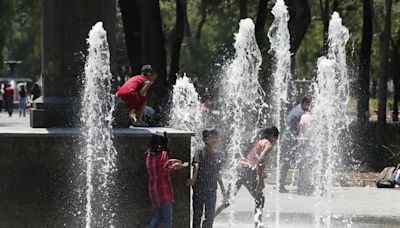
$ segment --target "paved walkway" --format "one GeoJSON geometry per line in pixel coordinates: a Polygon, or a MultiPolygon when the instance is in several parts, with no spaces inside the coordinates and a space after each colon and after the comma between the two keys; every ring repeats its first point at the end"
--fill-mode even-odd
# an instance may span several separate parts
{"type": "MultiPolygon", "coordinates": [[[[28,111],[26,117],[19,117],[18,110],[14,110],[12,117],[9,117],[9,115],[3,111],[0,114],[0,135],[11,135],[26,136],[28,135],[34,137],[53,135],[74,134],[78,133],[79,129],[75,128],[30,128],[30,121],[29,115],[28,111]]],[[[159,127],[152,127],[148,128],[142,127],[136,127],[132,128],[114,128],[114,135],[129,135],[133,134],[138,135],[146,135],[156,133],[167,132],[169,136],[173,137],[177,134],[181,135],[186,134],[192,135],[192,133],[169,128],[159,127]]]]}
{"type": "MultiPolygon", "coordinates": [[[[400,193],[400,188],[392,189],[368,188],[335,188],[332,192],[328,209],[332,215],[333,227],[348,227],[371,228],[385,227],[388,228],[400,227],[400,205],[399,201],[400,193]]],[[[314,227],[314,216],[318,211],[322,211],[318,204],[328,203],[328,201],[321,201],[316,198],[309,196],[300,196],[293,193],[278,193],[269,185],[264,192],[266,196],[265,215],[264,222],[268,223],[268,227],[297,228],[314,227]],[[277,210],[279,213],[279,225],[276,225],[277,210]]],[[[242,188],[239,192],[232,208],[234,208],[234,213],[233,227],[247,228],[248,227],[254,227],[253,222],[254,201],[246,189],[242,188]]],[[[222,228],[229,227],[232,210],[229,208],[216,218],[214,228],[222,228]]],[[[294,192],[295,189],[290,189],[294,192]]]]}

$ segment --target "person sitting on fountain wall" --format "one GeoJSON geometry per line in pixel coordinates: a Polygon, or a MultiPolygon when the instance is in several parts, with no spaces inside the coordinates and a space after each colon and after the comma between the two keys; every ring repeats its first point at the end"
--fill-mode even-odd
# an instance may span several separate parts
{"type": "Polygon", "coordinates": [[[153,70],[151,65],[144,65],[141,70],[141,75],[137,75],[131,78],[127,81],[124,84],[118,91],[116,94],[116,97],[120,97],[125,103],[129,111],[129,116],[134,126],[141,120],[147,101],[146,96],[147,92],[150,87],[154,82],[157,76],[156,72],[153,70]]]}
{"type": "Polygon", "coordinates": [[[212,228],[214,219],[214,211],[216,203],[216,199],[217,183],[219,183],[224,196],[225,194],[225,190],[220,175],[220,171],[222,167],[222,156],[214,150],[218,139],[218,133],[215,129],[203,131],[203,140],[205,144],[205,147],[195,152],[192,164],[194,166],[192,179],[187,180],[187,186],[193,186],[193,221],[192,228],[212,228]],[[205,218],[202,224],[201,223],[203,213],[204,209],[205,218]]]}
{"type": "Polygon", "coordinates": [[[278,186],[279,192],[283,193],[287,193],[289,191],[285,187],[285,182],[288,170],[295,163],[296,153],[298,145],[297,137],[299,133],[299,124],[301,117],[305,111],[308,111],[311,103],[310,98],[304,97],[301,101],[301,103],[293,108],[288,115],[286,124],[287,128],[284,132],[283,137],[281,141],[281,161],[279,182],[278,186]]]}
{"type": "Polygon", "coordinates": [[[229,185],[226,197],[218,206],[215,212],[215,216],[221,213],[223,209],[227,208],[230,204],[230,201],[232,197],[232,187],[233,189],[233,196],[236,196],[242,185],[244,185],[255,200],[255,214],[254,219],[256,228],[263,227],[262,220],[262,211],[264,206],[265,198],[263,192],[262,192],[265,187],[264,179],[267,176],[264,169],[264,161],[267,155],[270,153],[277,141],[279,136],[279,130],[274,126],[264,129],[260,132],[260,136],[253,146],[248,154],[243,158],[239,159],[237,166],[237,174],[234,188],[230,185],[229,185]]]}
{"type": "Polygon", "coordinates": [[[151,203],[154,209],[155,214],[148,227],[149,228],[158,228],[161,224],[163,228],[172,228],[172,204],[174,200],[174,194],[170,174],[173,170],[179,170],[188,165],[189,164],[183,164],[179,159],[169,159],[168,139],[165,131],[163,135],[154,135],[151,140],[150,145],[146,153],[146,166],[148,173],[149,180],[148,187],[149,194],[151,203]]]}

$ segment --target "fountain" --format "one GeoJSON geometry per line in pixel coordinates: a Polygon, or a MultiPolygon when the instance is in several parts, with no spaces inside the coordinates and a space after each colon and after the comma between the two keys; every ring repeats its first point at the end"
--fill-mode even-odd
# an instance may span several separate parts
{"type": "Polygon", "coordinates": [[[173,85],[171,108],[169,116],[169,126],[176,129],[187,131],[194,132],[195,134],[192,141],[191,150],[192,153],[197,149],[203,144],[201,133],[203,129],[207,124],[205,123],[206,119],[202,115],[201,105],[199,100],[199,96],[193,84],[185,74],[183,77],[178,77],[174,86],[173,85]]]}
{"type": "MultiPolygon", "coordinates": [[[[242,19],[239,24],[239,32],[235,34],[235,55],[233,60],[227,62],[221,75],[220,82],[219,101],[221,114],[220,117],[220,126],[217,128],[221,131],[221,135],[226,137],[221,139],[227,153],[227,158],[229,170],[230,182],[234,187],[236,171],[236,161],[238,157],[243,157],[245,152],[247,152],[249,143],[256,135],[258,127],[265,124],[262,112],[267,106],[263,101],[264,92],[258,81],[258,72],[262,61],[261,54],[255,39],[254,24],[251,19],[242,19]]],[[[234,203],[231,207],[229,227],[233,227],[234,223],[233,219],[235,210],[234,203]]]]}
{"type": "Polygon", "coordinates": [[[107,34],[103,27],[103,22],[97,22],[89,33],[87,41],[89,46],[85,69],[85,77],[83,83],[82,101],[81,122],[81,128],[83,144],[82,146],[83,158],[86,168],[86,228],[95,227],[105,227],[110,226],[113,222],[113,207],[115,203],[110,197],[110,193],[115,191],[115,186],[113,186],[112,175],[115,171],[115,159],[117,152],[113,145],[113,137],[112,128],[114,105],[114,96],[111,92],[112,80],[112,75],[110,71],[110,54],[108,49],[107,34]]]}
{"type": "MultiPolygon", "coordinates": [[[[269,113],[274,125],[278,127],[281,133],[285,132],[286,126],[286,117],[288,113],[287,107],[290,99],[294,98],[294,94],[289,94],[289,84],[292,80],[292,76],[290,70],[291,63],[290,42],[290,35],[288,27],[289,15],[287,8],[283,0],[277,0],[272,10],[272,14],[274,15],[274,20],[268,31],[268,37],[271,44],[270,52],[272,52],[274,56],[274,63],[273,82],[271,96],[271,108],[269,113]]],[[[278,143],[276,147],[276,184],[280,183],[281,149],[281,143],[278,143]]],[[[280,206],[279,197],[275,197],[275,225],[279,228],[280,214],[280,206]]],[[[282,134],[281,135],[279,142],[282,142],[282,137],[286,137],[282,134]]],[[[276,187],[277,195],[280,188],[276,187]]]]}
{"type": "Polygon", "coordinates": [[[347,72],[345,46],[349,38],[349,32],[347,28],[342,25],[342,21],[337,12],[334,12],[329,23],[329,33],[328,40],[329,46],[328,55],[318,58],[318,72],[316,80],[312,86],[314,91],[312,105],[313,124],[308,133],[308,137],[310,142],[305,151],[310,151],[313,165],[312,174],[313,185],[315,186],[314,194],[318,199],[315,209],[315,227],[331,227],[331,203],[330,199],[334,185],[333,181],[341,167],[343,158],[342,156],[349,147],[349,133],[348,128],[350,121],[346,112],[350,96],[349,91],[350,79],[347,72]]]}

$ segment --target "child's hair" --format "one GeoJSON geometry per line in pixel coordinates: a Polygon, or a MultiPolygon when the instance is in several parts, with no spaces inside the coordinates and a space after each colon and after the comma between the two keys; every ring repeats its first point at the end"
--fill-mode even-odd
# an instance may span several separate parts
{"type": "Polygon", "coordinates": [[[260,134],[260,139],[268,139],[272,137],[277,138],[279,136],[279,132],[277,128],[274,126],[270,126],[272,127],[265,128],[260,131],[259,136],[260,134]]]}
{"type": "Polygon", "coordinates": [[[217,130],[213,129],[208,129],[210,130],[205,130],[202,132],[203,136],[203,138],[208,138],[210,136],[218,136],[218,134],[217,130]]]}
{"type": "Polygon", "coordinates": [[[149,152],[155,153],[157,154],[163,151],[165,151],[169,152],[168,147],[168,142],[167,133],[165,132],[164,131],[163,135],[154,134],[151,140],[149,147],[149,152]]]}

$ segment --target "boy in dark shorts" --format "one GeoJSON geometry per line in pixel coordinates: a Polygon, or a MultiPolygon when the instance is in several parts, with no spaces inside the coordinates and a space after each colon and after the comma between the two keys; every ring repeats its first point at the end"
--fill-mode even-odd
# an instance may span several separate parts
{"type": "Polygon", "coordinates": [[[192,228],[212,228],[214,219],[214,213],[216,202],[216,197],[217,183],[219,182],[224,195],[224,190],[219,172],[220,172],[222,165],[221,155],[214,150],[218,139],[218,134],[216,130],[203,130],[203,140],[205,144],[205,147],[195,152],[192,164],[194,166],[193,177],[187,181],[187,185],[193,187],[193,221],[192,228]],[[201,221],[204,209],[205,219],[201,226],[201,221]]]}

